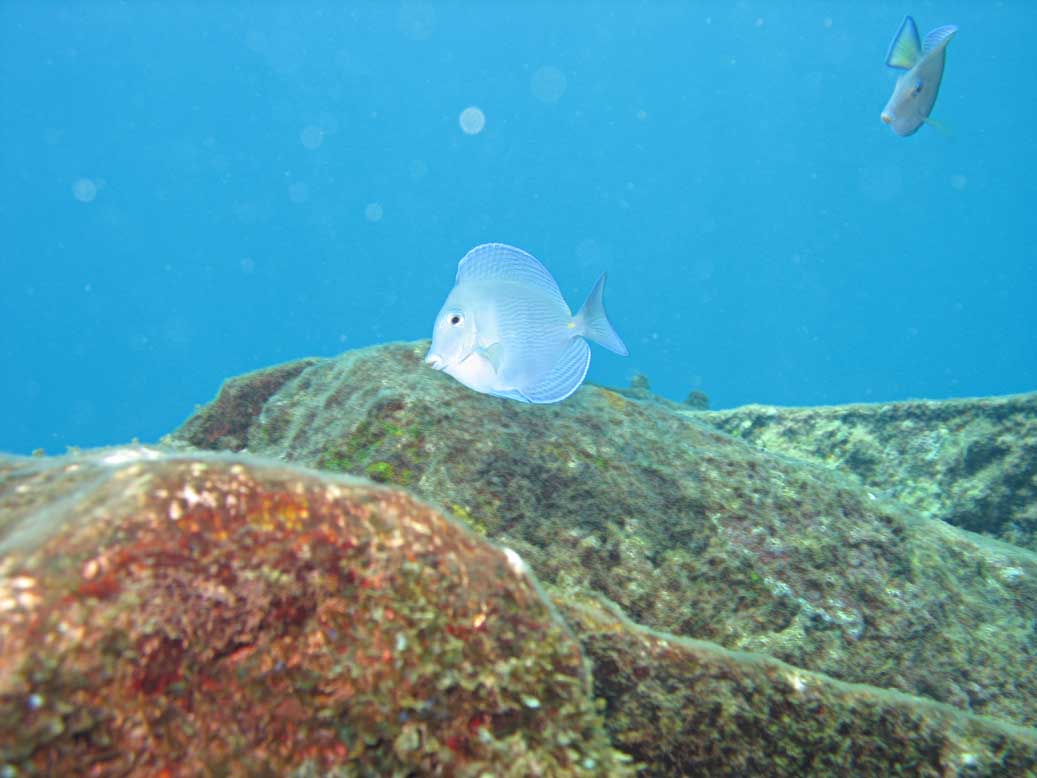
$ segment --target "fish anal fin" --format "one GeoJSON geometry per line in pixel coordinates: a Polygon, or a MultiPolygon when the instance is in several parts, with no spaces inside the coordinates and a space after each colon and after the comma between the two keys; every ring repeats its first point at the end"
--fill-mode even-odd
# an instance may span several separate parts
{"type": "Polygon", "coordinates": [[[529,402],[539,404],[560,402],[570,396],[583,382],[590,364],[590,348],[586,341],[581,338],[573,338],[562,352],[550,371],[532,386],[524,386],[516,390],[529,402]]]}

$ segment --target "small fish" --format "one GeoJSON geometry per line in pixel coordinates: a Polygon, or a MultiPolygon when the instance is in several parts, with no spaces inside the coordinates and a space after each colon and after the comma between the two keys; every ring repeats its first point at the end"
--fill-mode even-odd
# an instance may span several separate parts
{"type": "Polygon", "coordinates": [[[889,67],[906,71],[897,81],[893,94],[881,114],[881,118],[898,136],[907,136],[916,132],[923,122],[934,123],[928,118],[936,99],[944,70],[946,46],[959,28],[954,25],[944,25],[933,30],[925,37],[924,44],[920,43],[918,30],[912,16],[906,16],[890,47],[886,62],[889,67]]]}
{"type": "Polygon", "coordinates": [[[436,319],[431,347],[424,361],[478,392],[530,403],[556,403],[568,397],[584,382],[591,356],[586,337],[625,357],[629,352],[607,319],[602,297],[606,276],[601,275],[580,311],[573,316],[550,272],[529,253],[505,244],[493,243],[475,247],[459,261],[455,284],[436,319]]]}

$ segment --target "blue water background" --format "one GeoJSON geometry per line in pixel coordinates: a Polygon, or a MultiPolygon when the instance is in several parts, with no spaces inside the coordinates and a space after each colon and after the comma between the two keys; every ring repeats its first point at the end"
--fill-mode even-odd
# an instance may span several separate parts
{"type": "Polygon", "coordinates": [[[1032,34],[1037,6],[1028,2],[810,3],[284,3],[12,2],[0,1],[0,356],[0,450],[23,452],[156,439],[214,396],[223,378],[276,363],[393,340],[427,338],[461,255],[481,241],[506,241],[528,249],[548,264],[575,310],[601,270],[610,273],[605,302],[632,355],[627,360],[595,347],[589,380],[621,386],[642,371],[657,392],[675,399],[702,389],[718,408],[753,402],[799,405],[1009,393],[1037,389],[1037,242],[1034,238],[1037,96],[1032,34]],[[897,75],[882,64],[890,39],[907,11],[924,31],[944,23],[959,23],[934,115],[950,128],[898,139],[878,119],[897,75]],[[486,115],[480,134],[463,133],[458,116],[471,105],[486,115]]]}

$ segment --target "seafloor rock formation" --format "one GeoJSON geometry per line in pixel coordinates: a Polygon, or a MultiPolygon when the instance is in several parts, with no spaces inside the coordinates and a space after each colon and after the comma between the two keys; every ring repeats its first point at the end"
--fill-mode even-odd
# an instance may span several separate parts
{"type": "Polygon", "coordinates": [[[852,475],[859,482],[928,516],[1037,551],[1037,393],[1016,396],[933,402],[922,401],[809,408],[787,408],[753,405],[730,410],[698,414],[698,418],[768,451],[803,458],[852,475]]]}
{"type": "Polygon", "coordinates": [[[517,560],[402,492],[288,468],[212,457],[161,457],[154,450],[133,447],[53,460],[0,458],[0,748],[0,774],[7,776],[505,776],[632,775],[623,758],[612,750],[591,697],[580,647],[517,560]]]}
{"type": "MultiPolygon", "coordinates": [[[[728,648],[761,652],[802,668],[850,681],[899,690],[1022,724],[1037,724],[1037,639],[1037,556],[924,518],[828,469],[756,449],[662,403],[642,403],[596,387],[587,387],[559,406],[528,406],[477,394],[421,365],[425,344],[392,344],[280,371],[284,381],[259,410],[239,418],[226,390],[165,442],[169,445],[208,448],[226,446],[226,428],[238,430],[234,448],[404,486],[446,507],[473,528],[518,550],[541,577],[570,593],[594,591],[616,603],[637,622],[662,631],[716,642],[728,648]]],[[[253,381],[270,390],[269,372],[261,371],[231,383],[238,395],[253,381]]]]}
{"type": "Polygon", "coordinates": [[[1037,775],[1037,731],[963,713],[949,706],[870,686],[848,684],[798,669],[761,655],[727,651],[714,644],[657,633],[633,625],[611,609],[563,598],[558,603],[595,667],[595,693],[607,701],[604,715],[615,745],[633,756],[641,767],[638,778],[674,778],[690,776],[709,778],[836,778],[952,778],[976,777],[1033,778],[1037,775]]]}
{"type": "Polygon", "coordinates": [[[135,447],[43,460],[0,458],[0,766],[1,775],[188,776],[556,776],[633,775],[633,765],[610,747],[606,735],[636,758],[643,777],[746,776],[786,778],[1037,775],[1037,733],[904,695],[842,683],[767,658],[655,633],[632,624],[598,599],[554,591],[566,628],[518,560],[401,492],[243,457],[171,454],[135,447]],[[593,688],[603,704],[592,702],[577,640],[594,668],[593,688]]]}

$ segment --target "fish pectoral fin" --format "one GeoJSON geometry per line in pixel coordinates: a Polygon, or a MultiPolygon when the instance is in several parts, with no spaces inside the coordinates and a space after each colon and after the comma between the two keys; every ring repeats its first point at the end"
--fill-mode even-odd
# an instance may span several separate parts
{"type": "Polygon", "coordinates": [[[488,361],[493,368],[495,372],[499,371],[501,354],[501,344],[497,342],[487,346],[477,348],[476,351],[488,361]]]}
{"type": "Polygon", "coordinates": [[[906,16],[898,32],[891,43],[886,60],[887,66],[898,69],[909,70],[917,63],[922,54],[922,48],[916,24],[911,16],[906,16]]]}
{"type": "Polygon", "coordinates": [[[931,126],[942,135],[949,138],[953,137],[953,133],[948,125],[943,122],[925,116],[922,121],[931,126]]]}

